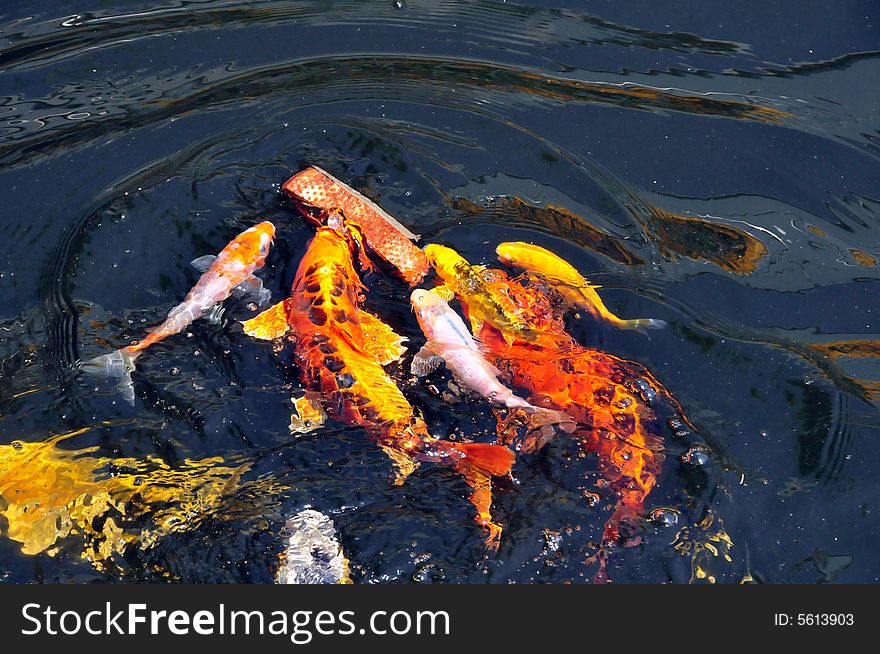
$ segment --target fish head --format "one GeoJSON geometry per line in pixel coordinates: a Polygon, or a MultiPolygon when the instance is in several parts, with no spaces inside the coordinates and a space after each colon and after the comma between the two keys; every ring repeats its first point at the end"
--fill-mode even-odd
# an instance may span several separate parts
{"type": "Polygon", "coordinates": [[[421,289],[416,289],[411,294],[411,306],[418,320],[424,331],[443,311],[450,310],[445,300],[435,293],[429,290],[421,289]]]}
{"type": "Polygon", "coordinates": [[[264,221],[245,231],[236,238],[236,253],[244,262],[249,264],[254,263],[258,268],[264,264],[275,236],[275,228],[272,222],[264,221]]]}
{"type": "Polygon", "coordinates": [[[496,247],[496,253],[500,261],[508,266],[517,267],[525,267],[528,257],[529,252],[534,251],[536,247],[527,243],[521,242],[503,242],[496,247]]]}
{"type": "Polygon", "coordinates": [[[440,277],[446,280],[454,277],[454,270],[456,265],[462,262],[468,263],[452,248],[437,244],[429,244],[423,249],[431,265],[440,277]]]}

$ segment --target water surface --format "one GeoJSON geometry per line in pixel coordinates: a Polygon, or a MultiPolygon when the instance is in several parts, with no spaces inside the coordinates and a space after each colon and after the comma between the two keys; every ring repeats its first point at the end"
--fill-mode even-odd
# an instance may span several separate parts
{"type": "MultiPolygon", "coordinates": [[[[234,321],[253,315],[245,304],[230,302],[221,325],[202,323],[154,348],[138,363],[135,407],[75,372],[74,363],[136,339],[184,296],[197,277],[188,261],[220,250],[232,236],[261,219],[273,220],[279,237],[262,276],[276,299],[284,298],[312,230],[279,193],[279,184],[301,167],[317,164],[367,194],[428,241],[452,244],[474,263],[490,263],[496,242],[526,239],[556,250],[602,286],[605,301],[621,316],[663,318],[670,326],[648,338],[581,321],[575,332],[587,344],[645,365],[679,401],[696,429],[662,424],[666,460],[637,544],[609,556],[609,574],[615,582],[878,582],[878,455],[880,183],[880,27],[875,3],[763,2],[679,2],[664,10],[652,2],[350,1],[199,2],[54,2],[48,10],[9,0],[0,14],[0,222],[5,244],[0,257],[0,446],[55,466],[50,486],[79,496],[79,515],[101,506],[100,538],[64,530],[63,520],[47,519],[29,545],[0,535],[0,579],[14,582],[149,580],[270,582],[286,518],[309,506],[333,516],[356,582],[588,582],[611,498],[585,502],[584,485],[600,481],[595,460],[577,458],[564,440],[520,462],[496,495],[496,514],[506,531],[498,554],[486,554],[459,476],[425,465],[402,487],[392,486],[388,459],[359,430],[333,425],[302,439],[288,436],[289,398],[299,385],[284,357],[247,338],[234,321]],[[78,486],[70,474],[94,475],[96,485],[78,486]],[[137,475],[156,484],[139,495],[137,475]],[[708,456],[686,456],[694,445],[708,456]]],[[[421,384],[405,387],[437,431],[486,440],[495,427],[479,400],[448,405],[421,384]]],[[[404,333],[419,337],[402,283],[375,275],[369,302],[404,333]]]]}

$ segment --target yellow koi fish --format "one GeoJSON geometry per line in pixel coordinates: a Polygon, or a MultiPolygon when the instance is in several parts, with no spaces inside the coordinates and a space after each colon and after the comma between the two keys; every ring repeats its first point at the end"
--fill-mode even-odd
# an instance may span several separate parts
{"type": "Polygon", "coordinates": [[[498,329],[508,343],[518,339],[532,343],[543,334],[534,329],[522,316],[520,311],[507,295],[497,293],[475,267],[451,248],[437,244],[429,244],[423,249],[429,261],[443,283],[443,287],[434,290],[446,299],[452,299],[452,295],[457,296],[466,305],[468,314],[474,333],[478,333],[484,321],[498,329]]]}
{"type": "Polygon", "coordinates": [[[658,319],[621,319],[607,308],[595,290],[597,286],[592,285],[584,279],[572,265],[555,254],[539,246],[521,242],[504,242],[495,249],[499,259],[507,265],[522,268],[532,273],[537,273],[546,278],[569,304],[582,309],[598,320],[603,320],[618,328],[646,333],[648,329],[659,329],[666,326],[666,322],[658,319]]]}

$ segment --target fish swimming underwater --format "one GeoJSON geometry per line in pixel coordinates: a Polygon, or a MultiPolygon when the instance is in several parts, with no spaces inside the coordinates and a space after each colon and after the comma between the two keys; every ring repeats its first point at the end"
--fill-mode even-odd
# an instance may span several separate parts
{"type": "Polygon", "coordinates": [[[411,285],[419,283],[427,273],[429,266],[424,253],[412,243],[419,238],[375,203],[344,183],[318,167],[312,166],[298,173],[285,182],[282,188],[300,208],[302,213],[311,220],[320,223],[310,209],[316,209],[320,212],[341,211],[347,221],[357,224],[371,250],[398,270],[403,278],[411,285]]]}
{"type": "Polygon", "coordinates": [[[134,392],[130,374],[134,369],[136,359],[150,346],[182,331],[196,320],[215,309],[233,293],[254,296],[261,304],[269,300],[269,293],[253,273],[263,267],[275,235],[275,226],[270,222],[264,221],[244,231],[229,243],[217,256],[207,255],[193,261],[192,265],[203,274],[181,303],[174,307],[160,325],[150,330],[143,340],[105,355],[80,363],[80,368],[85,372],[119,379],[119,385],[124,397],[131,405],[134,401],[134,392]]]}
{"type": "Polygon", "coordinates": [[[454,293],[467,307],[467,314],[475,334],[480,331],[481,325],[485,322],[497,328],[508,342],[518,339],[532,342],[544,337],[553,337],[552,333],[537,330],[524,318],[516,305],[504,293],[497,293],[490,282],[483,277],[479,268],[473,266],[453,249],[439,244],[430,244],[425,247],[425,254],[437,274],[443,282],[443,286],[434,291],[449,300],[454,293]]]}
{"type": "Polygon", "coordinates": [[[276,584],[352,584],[348,562],[341,548],[334,524],[330,518],[320,512],[310,509],[306,509],[287,519],[284,530],[285,534],[285,548],[281,558],[281,564],[276,574],[276,584]]]}
{"type": "Polygon", "coordinates": [[[537,418],[541,426],[552,424],[564,424],[570,432],[575,426],[573,421],[563,412],[536,407],[514,393],[498,381],[499,370],[486,360],[478,344],[459,315],[450,307],[445,300],[432,291],[417,289],[411,293],[411,304],[427,342],[411,361],[411,372],[419,377],[430,373],[442,364],[451,371],[459,382],[482,397],[513,410],[520,409],[537,418]]]}
{"type": "Polygon", "coordinates": [[[404,351],[400,338],[385,323],[360,308],[364,288],[353,265],[356,240],[349,233],[351,227],[340,230],[326,225],[319,228],[299,265],[289,298],[243,324],[246,333],[257,338],[272,340],[290,333],[293,341],[293,353],[306,394],[295,401],[296,412],[291,421],[291,432],[308,432],[329,417],[346,424],[363,427],[389,455],[397,469],[399,484],[423,461],[450,464],[464,476],[473,489],[471,500],[477,508],[479,521],[489,532],[488,543],[496,543],[501,528],[490,520],[491,477],[507,475],[513,463],[513,453],[505,447],[490,444],[447,442],[431,437],[426,425],[382,366],[400,358],[404,351]]]}
{"type": "Polygon", "coordinates": [[[625,320],[618,317],[609,310],[596,292],[597,286],[592,285],[583,278],[572,265],[555,254],[539,246],[521,242],[505,242],[496,247],[496,252],[502,262],[510,266],[522,268],[531,273],[537,273],[546,278],[569,304],[584,310],[598,320],[603,320],[620,329],[631,330],[646,334],[648,329],[660,329],[666,326],[666,322],[658,319],[635,319],[625,320]]]}
{"type": "MultiPolygon", "coordinates": [[[[577,427],[571,435],[585,454],[597,456],[603,480],[600,492],[612,500],[614,508],[604,527],[600,552],[596,555],[601,569],[593,579],[606,581],[605,558],[609,546],[616,544],[631,545],[639,542],[645,502],[657,482],[665,456],[662,436],[655,410],[662,399],[687,423],[687,419],[677,402],[643,366],[578,344],[574,338],[532,343],[518,339],[509,344],[498,329],[486,322],[477,336],[490,363],[501,369],[501,378],[511,386],[529,391],[527,399],[533,405],[564,411],[576,421],[577,427]]],[[[536,330],[564,331],[563,311],[549,286],[528,277],[508,278],[501,270],[487,270],[482,273],[492,279],[497,293],[506,294],[536,330]]],[[[521,453],[535,452],[546,445],[548,432],[527,434],[518,447],[521,453]]],[[[512,415],[498,426],[501,442],[511,442],[517,435],[507,427],[512,415]]]]}

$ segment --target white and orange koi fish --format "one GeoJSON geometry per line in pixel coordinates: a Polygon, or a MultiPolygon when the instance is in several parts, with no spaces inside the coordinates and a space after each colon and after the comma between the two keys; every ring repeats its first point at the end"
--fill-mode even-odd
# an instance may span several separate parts
{"type": "Polygon", "coordinates": [[[86,372],[119,379],[120,389],[126,401],[132,404],[135,398],[130,374],[134,370],[135,360],[150,346],[182,331],[192,323],[213,310],[234,293],[253,296],[262,304],[268,300],[269,293],[253,273],[263,267],[275,234],[275,226],[270,222],[264,221],[244,231],[228,244],[217,256],[207,255],[193,261],[192,265],[203,274],[181,303],[171,310],[162,324],[150,330],[147,336],[142,340],[108,354],[100,356],[80,364],[80,368],[86,372]]]}
{"type": "Polygon", "coordinates": [[[417,376],[425,376],[443,364],[460,383],[484,398],[512,410],[521,409],[538,420],[532,426],[558,424],[568,431],[574,428],[575,422],[563,412],[535,406],[515,394],[498,380],[499,370],[486,360],[477,341],[471,334],[463,320],[441,296],[429,290],[417,289],[411,293],[411,304],[427,342],[411,361],[411,373],[417,376]]]}

